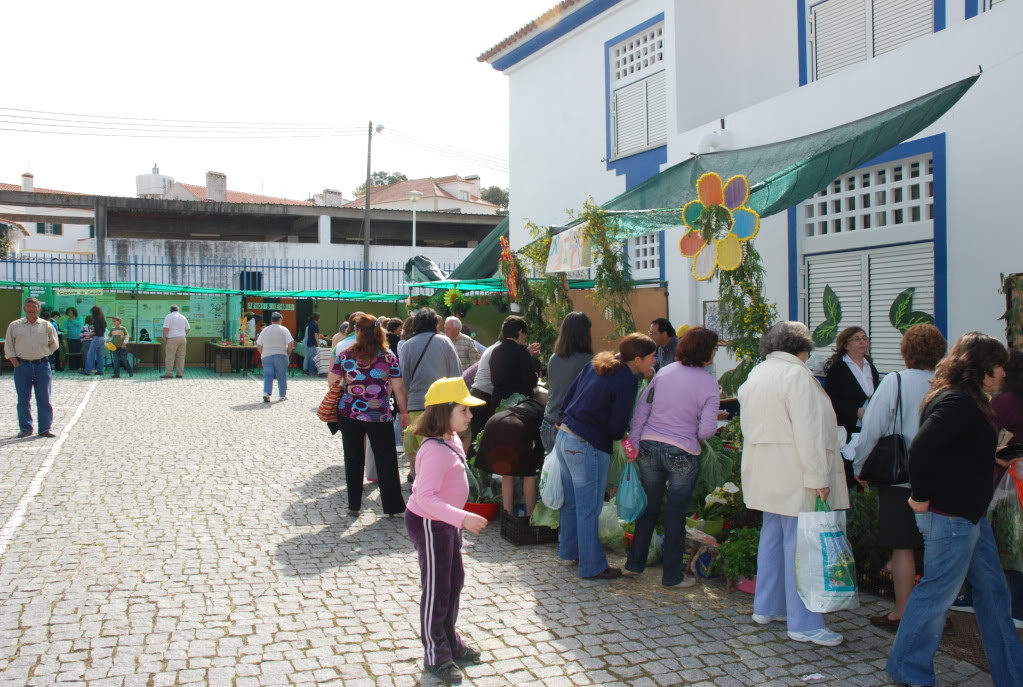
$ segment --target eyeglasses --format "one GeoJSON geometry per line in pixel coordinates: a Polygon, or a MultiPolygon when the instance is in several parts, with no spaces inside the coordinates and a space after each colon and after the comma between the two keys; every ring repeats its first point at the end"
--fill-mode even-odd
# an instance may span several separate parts
{"type": "Polygon", "coordinates": [[[869,342],[869,337],[865,336],[857,336],[849,339],[850,342],[869,342]]]}

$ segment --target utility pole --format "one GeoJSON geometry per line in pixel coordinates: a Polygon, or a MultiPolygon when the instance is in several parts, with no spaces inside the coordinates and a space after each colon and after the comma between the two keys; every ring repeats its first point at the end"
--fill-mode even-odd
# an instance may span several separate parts
{"type": "Polygon", "coordinates": [[[367,163],[366,182],[363,227],[363,290],[365,292],[369,292],[369,270],[370,248],[370,197],[372,185],[371,172],[371,155],[373,128],[373,124],[370,120],[368,128],[367,163]]]}

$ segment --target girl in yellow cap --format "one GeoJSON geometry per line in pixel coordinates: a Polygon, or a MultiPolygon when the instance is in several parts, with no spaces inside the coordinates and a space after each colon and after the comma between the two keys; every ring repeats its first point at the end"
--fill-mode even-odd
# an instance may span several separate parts
{"type": "Polygon", "coordinates": [[[422,588],[420,615],[426,669],[445,682],[458,681],[461,677],[460,665],[478,662],[481,653],[464,643],[455,629],[464,577],[462,558],[462,528],[478,535],[487,524],[486,518],[463,510],[469,491],[464,448],[458,434],[468,429],[471,419],[470,406],[484,405],[485,401],[473,397],[460,377],[439,379],[430,386],[425,395],[425,409],[411,431],[424,439],[416,455],[416,476],[405,514],[406,528],[419,557],[422,588]]]}

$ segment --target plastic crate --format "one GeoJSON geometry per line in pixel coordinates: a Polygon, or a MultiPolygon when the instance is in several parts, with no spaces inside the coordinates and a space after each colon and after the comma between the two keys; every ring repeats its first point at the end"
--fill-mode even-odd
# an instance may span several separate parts
{"type": "Polygon", "coordinates": [[[528,516],[514,516],[502,510],[500,517],[500,531],[501,537],[515,546],[557,543],[559,539],[558,530],[542,526],[530,526],[528,516]]]}

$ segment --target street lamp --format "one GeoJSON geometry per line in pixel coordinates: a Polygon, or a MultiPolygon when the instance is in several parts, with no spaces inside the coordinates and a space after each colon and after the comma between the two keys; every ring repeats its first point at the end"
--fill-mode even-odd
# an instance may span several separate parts
{"type": "Polygon", "coordinates": [[[416,244],[416,213],[417,203],[424,195],[423,193],[415,190],[411,190],[408,195],[408,200],[412,201],[413,206],[412,213],[412,242],[413,256],[414,256],[416,244]]]}
{"type": "Polygon", "coordinates": [[[372,137],[374,132],[379,133],[384,130],[384,125],[378,124],[375,129],[371,120],[368,127],[367,167],[365,200],[363,224],[363,257],[364,261],[363,274],[363,292],[369,292],[369,267],[370,245],[370,198],[372,185],[371,172],[371,157],[372,137]]]}

